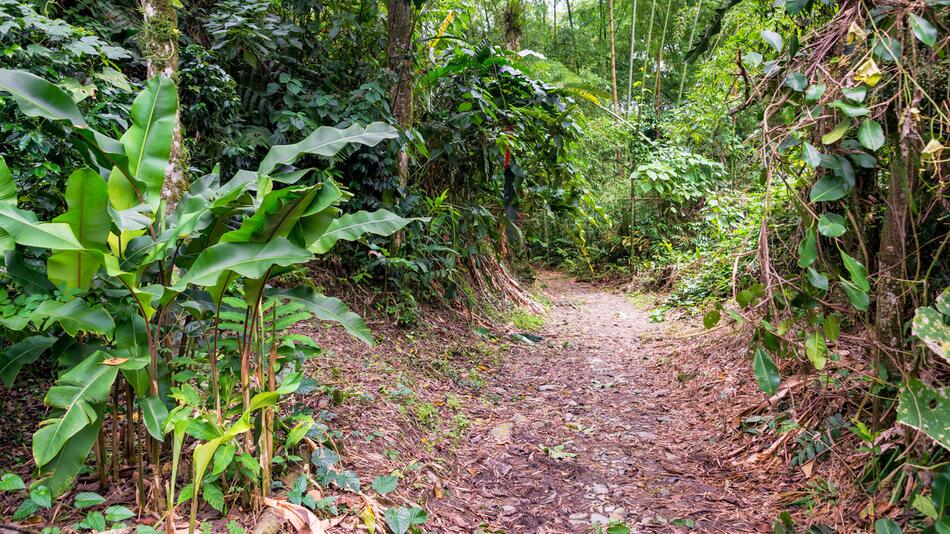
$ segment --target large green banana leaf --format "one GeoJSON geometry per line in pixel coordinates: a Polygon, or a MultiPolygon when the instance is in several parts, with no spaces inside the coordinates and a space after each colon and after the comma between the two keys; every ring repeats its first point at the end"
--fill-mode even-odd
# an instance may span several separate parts
{"type": "Polygon", "coordinates": [[[16,184],[8,167],[4,159],[0,156],[0,203],[6,203],[15,205],[17,201],[17,189],[16,184]]]}
{"type": "Polygon", "coordinates": [[[54,498],[64,493],[72,487],[73,482],[82,469],[99,433],[102,423],[102,407],[97,409],[96,422],[86,426],[67,441],[55,458],[38,470],[43,478],[36,483],[46,485],[54,498]]]}
{"type": "Polygon", "coordinates": [[[70,438],[98,420],[96,406],[106,401],[118,372],[116,367],[102,364],[107,354],[98,350],[62,376],[47,393],[44,401],[52,407],[62,410],[61,416],[45,421],[43,427],[34,434],[33,443],[33,454],[37,467],[41,468],[56,457],[70,438]]]}
{"type": "Polygon", "coordinates": [[[121,143],[89,127],[78,107],[69,95],[59,87],[31,73],[17,70],[0,69],[0,91],[5,91],[11,94],[23,113],[28,116],[45,118],[56,122],[67,122],[74,129],[75,135],[71,139],[90,164],[94,163],[106,169],[118,167],[129,180],[133,180],[128,171],[128,159],[121,143]]]}
{"type": "Polygon", "coordinates": [[[307,250],[293,244],[284,238],[276,238],[266,243],[220,243],[203,251],[191,267],[172,289],[182,292],[189,283],[200,286],[214,286],[223,274],[230,271],[251,279],[261,278],[275,265],[284,267],[308,261],[313,257],[307,250]]]}
{"type": "Polygon", "coordinates": [[[113,318],[101,307],[92,307],[80,298],[76,298],[68,302],[63,302],[48,300],[40,304],[32,314],[31,321],[36,325],[44,330],[48,329],[54,324],[59,324],[69,335],[74,337],[80,331],[92,334],[111,336],[115,328],[113,318]]]}
{"type": "MultiPolygon", "coordinates": [[[[69,225],[78,241],[86,248],[105,250],[111,224],[111,219],[108,212],[108,193],[106,183],[96,172],[88,168],[83,168],[72,173],[68,179],[66,193],[67,211],[54,219],[54,223],[65,223],[69,225]]],[[[48,276],[52,282],[64,284],[68,289],[79,288],[87,288],[93,276],[101,264],[100,258],[83,251],[57,251],[48,258],[48,276]]]]}
{"type": "Polygon", "coordinates": [[[272,147],[259,166],[258,173],[262,175],[268,175],[279,166],[292,164],[301,156],[305,154],[314,154],[329,157],[335,155],[347,145],[353,143],[374,146],[383,140],[397,138],[399,134],[395,128],[383,122],[373,122],[364,128],[356,124],[344,129],[323,126],[318,128],[304,139],[297,143],[286,145],[279,145],[272,147]]]}
{"type": "Polygon", "coordinates": [[[378,210],[373,212],[363,211],[350,214],[345,214],[332,222],[326,232],[307,247],[310,251],[319,254],[329,251],[339,240],[352,241],[357,239],[366,233],[384,236],[393,234],[415,220],[420,219],[404,218],[386,210],[378,210]]]}
{"type": "MultiPolygon", "coordinates": [[[[15,206],[17,201],[17,189],[16,184],[9,169],[6,164],[4,159],[0,156],[0,203],[7,204],[15,206]]],[[[0,252],[14,249],[15,243],[12,237],[2,228],[0,228],[0,252]]]]}
{"type": "Polygon", "coordinates": [[[109,197],[114,208],[121,210],[127,209],[143,202],[155,213],[161,203],[161,192],[169,159],[178,104],[177,90],[174,83],[166,76],[156,76],[149,81],[144,89],[134,100],[131,111],[132,124],[121,138],[128,161],[128,169],[135,181],[144,184],[144,191],[136,191],[132,184],[119,169],[114,169],[109,179],[109,197]]]}
{"type": "Polygon", "coordinates": [[[11,387],[16,376],[21,368],[36,361],[42,353],[49,349],[58,339],[50,336],[36,335],[24,339],[7,347],[0,352],[0,379],[7,388],[11,387]]]}
{"type": "Polygon", "coordinates": [[[350,334],[371,346],[374,344],[372,333],[360,316],[349,309],[341,300],[318,293],[307,287],[298,287],[291,289],[276,288],[266,291],[267,297],[289,299],[304,305],[306,309],[322,320],[336,322],[343,326],[350,334]]]}
{"type": "Polygon", "coordinates": [[[272,191],[264,197],[259,207],[252,216],[244,219],[240,227],[221,236],[220,242],[250,242],[263,243],[275,237],[286,237],[302,215],[307,209],[320,190],[320,185],[305,187],[290,187],[272,191]]]}
{"type": "Polygon", "coordinates": [[[16,243],[26,246],[51,249],[55,251],[68,250],[80,251],[84,249],[68,224],[62,223],[49,223],[39,222],[35,214],[26,210],[22,210],[8,203],[0,203],[0,226],[16,243]]]}

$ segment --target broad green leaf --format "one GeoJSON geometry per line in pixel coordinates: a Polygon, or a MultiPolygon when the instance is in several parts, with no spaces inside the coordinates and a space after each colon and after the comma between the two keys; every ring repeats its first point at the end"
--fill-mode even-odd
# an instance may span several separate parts
{"type": "Polygon", "coordinates": [[[385,513],[384,518],[386,524],[394,534],[406,534],[412,526],[423,524],[427,521],[428,517],[426,512],[419,508],[389,507],[385,513]]]}
{"type": "Polygon", "coordinates": [[[932,307],[919,307],[916,311],[912,324],[912,332],[933,352],[950,363],[950,327],[946,324],[945,314],[932,307]]]}
{"type": "Polygon", "coordinates": [[[851,88],[846,87],[842,88],[842,93],[844,97],[851,101],[856,103],[860,103],[864,101],[866,97],[867,93],[867,87],[864,85],[859,85],[851,88]]]}
{"type": "Polygon", "coordinates": [[[808,228],[806,232],[806,237],[799,243],[798,252],[799,257],[798,261],[798,265],[803,268],[808,267],[816,261],[818,253],[817,246],[817,237],[814,228],[808,228]]]}
{"type": "MultiPolygon", "coordinates": [[[[231,440],[235,437],[251,429],[248,411],[222,435],[196,447],[193,453],[193,488],[201,488],[205,472],[212,461],[217,450],[221,445],[231,440]]],[[[193,506],[197,501],[200,491],[193,491],[192,500],[193,506]]],[[[185,491],[183,490],[180,498],[185,498],[185,491]]]]}
{"type": "Polygon", "coordinates": [[[16,184],[10,171],[3,157],[0,157],[0,203],[10,204],[15,206],[17,201],[18,192],[16,184]]]}
{"type": "Polygon", "coordinates": [[[37,335],[26,338],[3,349],[0,353],[0,379],[7,388],[11,387],[18,373],[23,366],[35,362],[41,354],[53,346],[57,338],[49,336],[37,335]]]}
{"type": "Polygon", "coordinates": [[[261,392],[254,395],[251,399],[247,409],[251,412],[276,405],[280,395],[275,391],[273,392],[267,392],[261,392]]]}
{"type": "Polygon", "coordinates": [[[761,37],[771,46],[778,52],[781,53],[784,45],[783,40],[781,35],[773,31],[769,30],[761,30],[761,37]]]}
{"type": "Polygon", "coordinates": [[[811,0],[785,0],[785,7],[786,11],[789,16],[793,16],[797,15],[807,8],[811,2],[811,0]]]}
{"type": "Polygon", "coordinates": [[[317,185],[309,187],[291,187],[269,192],[265,196],[256,212],[250,217],[244,218],[239,228],[224,234],[220,237],[220,242],[243,242],[264,243],[275,237],[287,237],[294,226],[303,215],[319,192],[321,187],[317,185]]]}
{"type": "Polygon", "coordinates": [[[719,322],[721,318],[721,314],[719,310],[714,309],[706,313],[703,317],[703,324],[705,328],[709,329],[714,327],[719,322]]]}
{"type": "Polygon", "coordinates": [[[786,77],[784,81],[785,85],[795,91],[800,92],[804,91],[808,85],[807,79],[801,72],[791,72],[786,77]]]}
{"type": "Polygon", "coordinates": [[[902,45],[900,41],[894,38],[888,37],[879,37],[875,39],[875,44],[873,50],[873,54],[884,62],[897,62],[900,58],[902,54],[902,45]]]}
{"type": "Polygon", "coordinates": [[[209,476],[213,477],[223,472],[231,463],[234,458],[236,449],[235,444],[224,444],[215,452],[212,467],[209,476]]]}
{"type": "Polygon", "coordinates": [[[390,125],[380,122],[373,122],[364,128],[356,124],[344,129],[322,126],[318,128],[304,139],[297,143],[288,145],[277,145],[272,147],[259,166],[258,174],[263,175],[269,174],[280,165],[292,165],[303,154],[314,154],[326,157],[333,156],[345,147],[351,143],[373,146],[386,139],[394,139],[398,137],[398,131],[390,125]]]}
{"type": "Polygon", "coordinates": [[[945,448],[950,450],[950,399],[948,399],[948,387],[943,387],[936,389],[929,387],[918,380],[912,379],[901,388],[897,413],[898,422],[916,429],[924,433],[945,448]]]}
{"type": "Polygon", "coordinates": [[[39,305],[33,313],[31,319],[36,325],[42,325],[42,329],[48,329],[54,324],[58,324],[71,336],[75,336],[80,331],[93,334],[111,335],[115,328],[114,319],[101,307],[90,307],[83,299],[77,298],[65,303],[51,300],[45,301],[39,305]]]}
{"type": "Polygon", "coordinates": [[[311,458],[311,462],[315,467],[320,468],[329,469],[340,461],[340,457],[334,450],[324,447],[318,447],[312,451],[311,458]]]}
{"type": "Polygon", "coordinates": [[[813,202],[822,202],[839,200],[847,195],[853,186],[845,179],[839,176],[830,176],[826,175],[819,179],[812,188],[810,194],[810,200],[813,202]]]}
{"type": "Polygon", "coordinates": [[[852,306],[861,311],[867,311],[869,307],[869,297],[867,292],[859,288],[850,281],[842,279],[841,282],[842,287],[846,294],[848,299],[852,306]]]}
{"type": "Polygon", "coordinates": [[[801,155],[802,159],[807,165],[813,169],[818,167],[822,160],[821,153],[812,145],[806,141],[802,145],[802,151],[801,155]]]}
{"type": "Polygon", "coordinates": [[[93,510],[93,511],[86,514],[86,518],[79,523],[79,527],[82,528],[91,530],[95,532],[105,532],[106,528],[106,518],[101,512],[93,510]]]}
{"type": "Polygon", "coordinates": [[[148,81],[145,88],[134,100],[131,110],[132,125],[120,139],[128,159],[128,171],[131,175],[131,180],[116,168],[109,177],[108,191],[112,206],[119,210],[125,210],[144,202],[154,214],[158,209],[172,144],[173,133],[178,106],[177,88],[170,78],[159,74],[148,81]],[[139,188],[138,184],[144,185],[144,190],[139,188]]]}
{"type": "Polygon", "coordinates": [[[149,434],[156,440],[163,440],[164,436],[162,429],[162,423],[168,415],[168,411],[161,399],[156,396],[148,396],[137,399],[142,411],[144,424],[149,434]]]}
{"type": "Polygon", "coordinates": [[[835,237],[839,237],[847,232],[846,223],[843,217],[837,214],[830,212],[826,212],[821,215],[818,222],[818,230],[823,236],[835,238],[835,237]]]}
{"type": "Polygon", "coordinates": [[[398,480],[395,476],[388,475],[383,476],[378,476],[372,481],[371,486],[377,493],[384,495],[393,491],[397,488],[398,480]]]}
{"type": "Polygon", "coordinates": [[[823,144],[826,145],[833,144],[842,138],[851,128],[851,120],[845,120],[835,126],[835,128],[829,132],[823,135],[821,139],[823,144]]]}
{"type": "Polygon", "coordinates": [[[21,521],[30,517],[36,513],[41,508],[31,499],[25,499],[15,511],[12,516],[12,521],[21,521]]]}
{"type": "Polygon", "coordinates": [[[853,282],[856,287],[865,292],[870,291],[870,285],[867,276],[868,274],[865,266],[843,251],[840,251],[841,256],[845,267],[850,274],[851,281],[853,282]]]}
{"type": "Polygon", "coordinates": [[[33,268],[26,260],[23,254],[17,251],[6,251],[3,256],[3,260],[6,276],[23,290],[28,295],[40,294],[41,295],[50,295],[55,288],[50,283],[45,273],[42,273],[33,268]]]}
{"type": "Polygon", "coordinates": [[[71,139],[89,164],[95,163],[105,168],[116,166],[126,170],[127,160],[123,147],[119,142],[90,128],[70,95],[57,86],[31,73],[17,70],[0,69],[0,91],[10,92],[21,111],[28,116],[45,118],[50,120],[67,122],[75,130],[71,139]]]}
{"type": "Polygon", "coordinates": [[[824,94],[826,90],[825,84],[818,83],[820,84],[813,84],[808,87],[805,92],[805,97],[807,102],[812,103],[819,101],[824,94]]]}
{"type": "Polygon", "coordinates": [[[318,254],[324,253],[331,249],[338,240],[353,241],[359,238],[364,234],[370,234],[384,236],[391,235],[417,219],[405,218],[399,216],[386,210],[379,210],[374,212],[362,211],[344,215],[333,221],[325,233],[314,243],[308,246],[308,250],[318,254]]]}
{"type": "Polygon", "coordinates": [[[91,507],[105,502],[105,498],[96,493],[87,491],[85,492],[81,492],[76,495],[74,499],[74,506],[79,509],[91,507]]]}
{"type": "Polygon", "coordinates": [[[755,351],[753,363],[755,377],[760,389],[768,395],[774,395],[776,392],[781,379],[778,368],[768,353],[762,347],[757,347],[755,351]]]}
{"type": "Polygon", "coordinates": [[[832,315],[827,317],[826,317],[822,324],[822,328],[826,338],[833,343],[840,336],[840,321],[836,316],[832,315]]]}
{"type": "Polygon", "coordinates": [[[939,518],[940,514],[937,510],[932,500],[928,497],[920,493],[915,495],[911,504],[913,508],[920,512],[926,517],[930,519],[935,520],[939,518]]]}
{"type": "Polygon", "coordinates": [[[857,104],[851,104],[840,100],[836,100],[828,106],[839,109],[848,116],[854,118],[868,115],[869,111],[868,108],[863,105],[857,104]]]}
{"type": "Polygon", "coordinates": [[[60,451],[69,439],[97,420],[98,416],[94,405],[102,403],[107,399],[118,372],[116,367],[102,364],[105,354],[98,350],[62,376],[46,394],[45,402],[52,407],[62,410],[62,415],[49,420],[33,436],[33,453],[37,466],[41,468],[52,460],[60,451]]]}
{"type": "Polygon", "coordinates": [[[224,512],[225,500],[224,495],[220,488],[215,484],[209,482],[205,482],[202,487],[202,499],[218,512],[224,512]]]}
{"type": "Polygon", "coordinates": [[[806,335],[805,344],[806,354],[816,370],[821,370],[825,367],[827,360],[827,347],[825,339],[822,332],[815,331],[806,335]]]}
{"type": "Polygon", "coordinates": [[[287,298],[302,304],[319,319],[326,321],[334,321],[343,326],[350,334],[371,346],[374,344],[372,333],[360,316],[350,310],[341,300],[323,295],[305,287],[300,287],[292,289],[277,289],[268,291],[267,295],[274,298],[287,298]]]}
{"type": "Polygon", "coordinates": [[[356,493],[360,492],[360,480],[358,476],[355,472],[349,470],[345,470],[336,474],[335,483],[343,490],[356,493]]]}
{"type": "Polygon", "coordinates": [[[201,286],[214,286],[223,274],[230,271],[251,279],[258,279],[265,275],[275,265],[283,267],[307,262],[312,258],[312,254],[306,250],[291,243],[286,238],[276,238],[266,243],[220,243],[203,251],[192,266],[173,289],[181,292],[189,284],[201,286]]]}
{"type": "Polygon", "coordinates": [[[52,497],[50,489],[46,485],[39,484],[30,489],[29,495],[32,501],[42,508],[50,508],[52,505],[52,497]]]}
{"type": "Polygon", "coordinates": [[[135,516],[135,513],[123,506],[114,505],[107,508],[104,513],[106,520],[110,522],[120,522],[131,518],[135,516]]]}
{"type": "Polygon", "coordinates": [[[55,458],[41,469],[43,483],[47,485],[54,496],[58,496],[72,488],[73,482],[84,466],[101,427],[101,417],[99,417],[96,424],[87,426],[78,433],[68,440],[66,444],[55,458]]]}
{"type": "MultiPolygon", "coordinates": [[[[86,248],[105,250],[112,220],[108,212],[108,195],[106,183],[96,172],[88,168],[83,168],[72,173],[67,182],[66,195],[67,211],[53,220],[54,223],[64,223],[69,225],[78,241],[86,248]]],[[[61,251],[53,254],[48,260],[48,274],[51,282],[64,284],[67,289],[87,288],[93,276],[101,264],[100,258],[83,251],[61,251]]]]}
{"type": "Polygon", "coordinates": [[[884,145],[885,139],[883,130],[879,123],[870,119],[865,119],[859,127],[857,134],[858,139],[862,146],[872,151],[876,151],[884,145]]]}
{"type": "Polygon", "coordinates": [[[927,20],[915,14],[911,13],[909,16],[913,32],[916,38],[929,47],[933,47],[936,43],[938,34],[936,28],[927,20]]]}
{"type": "Polygon", "coordinates": [[[0,228],[8,234],[19,245],[55,250],[83,250],[84,248],[76,237],[68,224],[39,222],[34,213],[19,209],[8,203],[0,203],[0,228]]]}
{"type": "Polygon", "coordinates": [[[25,485],[22,479],[18,475],[11,473],[4,473],[0,479],[0,491],[17,491],[25,489],[25,485]]]}
{"type": "Polygon", "coordinates": [[[53,84],[29,72],[14,70],[0,69],[0,90],[10,93],[20,108],[21,112],[30,117],[40,117],[56,121],[62,120],[67,121],[76,128],[86,128],[87,124],[78,107],[69,94],[53,84]]]}
{"type": "Polygon", "coordinates": [[[827,290],[829,286],[829,282],[828,277],[820,273],[810,266],[807,270],[807,274],[809,283],[815,288],[823,290],[827,290]]]}
{"type": "Polygon", "coordinates": [[[902,529],[893,519],[887,518],[881,518],[874,522],[875,534],[902,534],[902,529]]]}

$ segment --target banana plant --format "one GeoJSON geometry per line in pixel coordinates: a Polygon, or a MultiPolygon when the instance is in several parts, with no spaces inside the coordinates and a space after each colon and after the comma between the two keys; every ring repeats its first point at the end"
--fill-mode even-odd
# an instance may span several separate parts
{"type": "MultiPolygon", "coordinates": [[[[46,299],[13,325],[27,338],[0,351],[0,379],[9,384],[21,368],[53,349],[67,368],[45,398],[54,411],[34,437],[35,485],[46,485],[55,497],[66,491],[100,435],[111,395],[113,418],[122,391],[132,398],[148,435],[154,487],[163,488],[160,449],[166,432],[173,433],[175,471],[187,427],[171,393],[174,385],[169,366],[177,342],[178,353],[199,352],[210,362],[210,376],[189,379],[207,391],[213,405],[211,421],[221,429],[228,416],[218,358],[224,343],[236,342],[242,417],[194,452],[193,471],[200,476],[210,447],[243,435],[245,452],[253,453],[252,432],[234,430],[255,425],[249,415],[276,402],[274,367],[266,348],[264,296],[295,302],[322,320],[338,322],[351,334],[370,344],[373,338],[364,322],[341,302],[308,289],[277,290],[269,287],[269,280],[301,267],[342,240],[355,240],[366,234],[390,235],[413,221],[383,210],[343,214],[340,206],[349,196],[338,184],[308,168],[292,167],[303,156],[330,158],[351,145],[372,146],[399,134],[384,122],[345,128],[320,127],[298,143],[273,146],[255,170],[241,170],[225,181],[217,171],[197,179],[168,214],[162,192],[178,104],[176,84],[162,76],[149,80],[132,105],[129,129],[118,140],[92,129],[68,94],[54,84],[27,72],[0,69],[0,91],[10,94],[24,115],[41,120],[44,127],[72,143],[87,164],[68,175],[65,212],[50,221],[40,221],[35,214],[16,205],[16,188],[5,162],[0,158],[0,249],[10,261],[27,250],[42,250],[48,282],[40,284],[46,299]],[[235,310],[225,302],[238,296],[244,300],[239,332],[233,339],[221,340],[221,317],[235,310]],[[210,334],[196,350],[186,332],[196,324],[207,325],[210,334]],[[66,340],[53,346],[57,333],[64,332],[66,340]]],[[[126,448],[135,435],[131,414],[125,414],[126,448]]],[[[165,524],[172,529],[173,508],[165,524]]],[[[113,461],[122,454],[113,445],[113,461]]]]}

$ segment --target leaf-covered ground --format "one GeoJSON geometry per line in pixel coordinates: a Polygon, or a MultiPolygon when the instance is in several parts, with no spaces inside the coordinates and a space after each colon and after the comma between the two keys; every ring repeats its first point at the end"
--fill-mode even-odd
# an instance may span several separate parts
{"type": "MultiPolygon", "coordinates": [[[[397,490],[381,500],[385,503],[422,505],[430,514],[429,526],[437,531],[590,532],[595,525],[621,520],[635,531],[761,532],[769,530],[781,509],[782,498],[801,478],[752,461],[751,447],[760,448],[737,430],[737,414],[764,399],[747,377],[752,375],[740,336],[722,330],[711,335],[699,333],[694,321],[650,323],[645,307],[636,305],[622,293],[577,283],[555,273],[543,274],[538,286],[553,303],[536,343],[511,340],[515,325],[493,337],[477,336],[465,322],[435,315],[410,332],[375,323],[382,343],[371,350],[344,343],[329,330],[314,333],[334,353],[318,365],[331,394],[314,401],[332,417],[331,426],[341,431],[344,463],[359,474],[365,486],[375,477],[392,473],[401,479],[397,490]]],[[[353,528],[358,520],[354,517],[337,528],[353,528]]]]}

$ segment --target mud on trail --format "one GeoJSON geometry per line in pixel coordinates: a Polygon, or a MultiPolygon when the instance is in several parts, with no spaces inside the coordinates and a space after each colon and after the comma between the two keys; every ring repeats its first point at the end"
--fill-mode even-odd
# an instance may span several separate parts
{"type": "Polygon", "coordinates": [[[561,274],[542,273],[539,286],[552,302],[538,343],[496,343],[497,353],[465,351],[480,344],[477,337],[443,320],[400,341],[398,335],[380,331],[381,346],[352,359],[346,387],[392,400],[337,405],[332,426],[344,430],[344,459],[364,480],[393,471],[403,477],[392,503],[424,505],[430,516],[427,528],[439,532],[590,532],[613,521],[622,521],[634,532],[767,532],[780,511],[777,495],[790,487],[781,476],[747,460],[732,419],[743,407],[759,403],[741,338],[704,340],[693,323],[650,322],[646,309],[635,305],[623,294],[575,282],[561,274]],[[480,388],[470,388],[463,370],[470,364],[482,370],[480,388]],[[411,388],[411,400],[392,399],[393,388],[411,388]],[[419,407],[432,406],[438,413],[435,425],[428,422],[419,407]],[[445,373],[447,362],[462,371],[445,373]],[[372,427],[376,439],[364,439],[372,427]]]}

